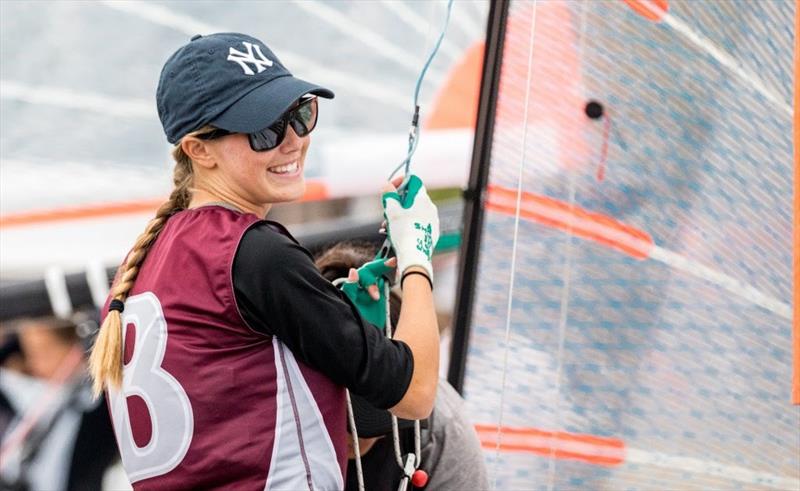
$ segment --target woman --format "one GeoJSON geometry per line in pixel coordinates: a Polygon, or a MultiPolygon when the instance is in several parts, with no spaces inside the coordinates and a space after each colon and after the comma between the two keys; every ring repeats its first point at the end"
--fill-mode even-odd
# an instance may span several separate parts
{"type": "MultiPolygon", "coordinates": [[[[428,419],[422,422],[420,443],[421,453],[420,467],[428,477],[425,488],[432,490],[478,490],[489,489],[486,468],[480,442],[473,426],[466,414],[461,397],[446,381],[440,379],[434,409],[428,419]]],[[[396,490],[403,476],[402,470],[397,463],[392,437],[392,423],[389,413],[374,407],[359,396],[352,395],[353,414],[357,431],[364,487],[371,491],[396,490]]],[[[323,276],[332,281],[352,274],[352,270],[374,258],[376,248],[367,243],[341,242],[320,253],[315,261],[323,276]]],[[[400,419],[398,423],[398,434],[402,458],[415,449],[413,422],[400,419]]],[[[345,491],[358,489],[354,449],[349,447],[349,459],[345,491]]],[[[397,322],[403,301],[395,292],[390,292],[390,318],[393,325],[397,322]]]]}
{"type": "Polygon", "coordinates": [[[422,231],[414,226],[422,223],[438,239],[437,213],[423,187],[402,203],[390,184],[384,195],[384,213],[396,254],[405,300],[394,340],[388,340],[361,319],[356,310],[316,269],[309,253],[279,224],[264,220],[272,204],[299,199],[304,193],[303,166],[318,112],[318,97],[333,98],[331,91],[293,77],[261,41],[243,34],[225,33],[194,37],[165,63],[157,91],[158,112],[169,142],[175,145],[175,189],[131,249],[112,288],[107,314],[90,359],[96,390],[108,388],[112,416],[125,469],[135,489],[241,488],[246,489],[342,489],[346,460],[345,387],[397,415],[409,419],[426,417],[433,407],[438,367],[438,335],[432,297],[430,255],[415,247],[422,231]]]}

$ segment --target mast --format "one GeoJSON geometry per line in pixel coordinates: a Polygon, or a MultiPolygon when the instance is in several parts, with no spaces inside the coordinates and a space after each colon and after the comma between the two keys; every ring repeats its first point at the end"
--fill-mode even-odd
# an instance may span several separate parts
{"type": "Polygon", "coordinates": [[[479,246],[483,224],[483,204],[487,183],[493,136],[493,132],[504,42],[510,0],[495,0],[490,3],[476,127],[468,187],[464,194],[465,203],[463,237],[459,260],[459,273],[455,311],[455,319],[448,376],[448,381],[458,392],[462,394],[474,298],[474,285],[477,281],[479,250],[479,246]]]}

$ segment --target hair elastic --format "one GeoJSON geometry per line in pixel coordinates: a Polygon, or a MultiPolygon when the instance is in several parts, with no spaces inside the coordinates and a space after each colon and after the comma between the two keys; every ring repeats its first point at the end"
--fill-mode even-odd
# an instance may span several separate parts
{"type": "Polygon", "coordinates": [[[400,285],[401,283],[401,290],[403,287],[403,283],[407,276],[414,275],[420,275],[424,277],[428,282],[431,288],[431,290],[433,290],[433,286],[431,278],[425,273],[421,271],[410,271],[406,272],[402,275],[400,285]]]}
{"type": "Polygon", "coordinates": [[[117,311],[121,313],[124,311],[124,302],[118,299],[113,299],[110,303],[109,308],[109,312],[113,311],[117,311]]]}

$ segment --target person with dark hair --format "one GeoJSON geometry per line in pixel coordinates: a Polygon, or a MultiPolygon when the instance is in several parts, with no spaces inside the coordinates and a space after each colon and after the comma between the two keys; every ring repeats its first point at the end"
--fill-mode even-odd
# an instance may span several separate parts
{"type": "MultiPolygon", "coordinates": [[[[440,380],[432,414],[421,424],[420,438],[421,454],[420,467],[427,475],[426,490],[483,490],[489,487],[484,459],[478,437],[463,408],[463,401],[456,391],[444,380],[440,380]]],[[[371,491],[396,490],[403,475],[403,469],[396,463],[391,416],[389,412],[375,407],[362,397],[351,393],[352,405],[365,488],[371,491]]],[[[369,243],[341,242],[319,253],[316,258],[315,263],[324,277],[331,281],[354,276],[351,272],[374,258],[377,248],[369,243]]],[[[415,450],[413,421],[398,419],[398,434],[402,456],[415,450]]],[[[352,442],[349,447],[347,480],[345,490],[356,491],[358,487],[354,447],[352,442]]],[[[402,301],[400,295],[392,290],[389,299],[391,324],[397,323],[402,301]]]]}
{"type": "Polygon", "coordinates": [[[294,77],[267,46],[257,38],[237,33],[220,33],[194,37],[171,56],[162,69],[156,95],[158,113],[175,158],[174,190],[136,241],[117,273],[89,363],[97,394],[106,388],[123,464],[134,489],[342,489],[346,464],[345,387],[381,408],[405,418],[425,418],[431,413],[437,388],[439,338],[433,301],[430,248],[417,248],[418,241],[437,243],[439,232],[438,212],[418,178],[409,175],[409,193],[398,193],[391,182],[384,187],[384,214],[396,257],[397,273],[406,297],[394,338],[389,340],[364,321],[346,297],[318,273],[311,256],[282,225],[265,219],[273,204],[302,199],[305,189],[304,164],[321,107],[318,98],[333,98],[332,91],[294,77]]]}

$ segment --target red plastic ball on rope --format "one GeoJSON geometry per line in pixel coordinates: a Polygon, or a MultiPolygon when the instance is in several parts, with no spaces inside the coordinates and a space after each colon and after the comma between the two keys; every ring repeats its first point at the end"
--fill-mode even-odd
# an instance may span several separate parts
{"type": "Polygon", "coordinates": [[[424,470],[418,469],[413,473],[411,478],[411,482],[414,487],[421,488],[425,487],[428,481],[429,476],[424,470]]]}

